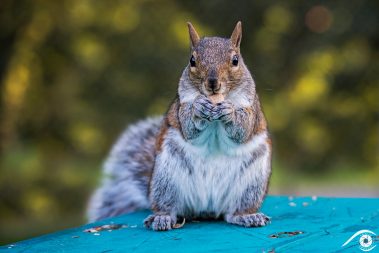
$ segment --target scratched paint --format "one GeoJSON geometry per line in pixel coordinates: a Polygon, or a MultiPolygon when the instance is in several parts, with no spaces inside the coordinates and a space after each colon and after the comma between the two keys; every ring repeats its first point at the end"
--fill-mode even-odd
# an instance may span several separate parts
{"type": "Polygon", "coordinates": [[[299,235],[305,233],[302,231],[289,231],[291,232],[285,231],[287,232],[281,232],[270,235],[269,238],[281,238],[293,236],[299,235]]]}

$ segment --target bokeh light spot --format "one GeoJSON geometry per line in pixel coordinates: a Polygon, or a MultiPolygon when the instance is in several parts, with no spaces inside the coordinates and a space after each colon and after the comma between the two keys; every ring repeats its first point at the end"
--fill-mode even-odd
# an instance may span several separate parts
{"type": "Polygon", "coordinates": [[[265,13],[264,22],[266,27],[272,31],[278,33],[285,32],[290,28],[293,19],[292,14],[288,9],[282,6],[274,5],[268,9],[265,13]]]}
{"type": "Polygon", "coordinates": [[[318,102],[323,96],[327,94],[329,88],[326,79],[322,77],[309,74],[302,77],[296,82],[295,88],[291,91],[290,95],[290,99],[294,107],[301,108],[307,108],[312,105],[318,102]]]}
{"type": "Polygon", "coordinates": [[[322,33],[328,30],[331,26],[333,22],[333,15],[329,9],[324,6],[313,6],[306,14],[305,19],[305,23],[308,28],[313,32],[318,33],[322,33]]]}

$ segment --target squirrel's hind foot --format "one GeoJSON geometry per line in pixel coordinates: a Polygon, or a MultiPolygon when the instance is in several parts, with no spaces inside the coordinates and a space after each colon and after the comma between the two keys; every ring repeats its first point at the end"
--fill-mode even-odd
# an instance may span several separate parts
{"type": "Polygon", "coordinates": [[[225,216],[225,220],[229,223],[238,225],[246,227],[261,227],[266,225],[270,223],[270,217],[269,217],[262,213],[255,213],[253,214],[245,214],[231,215],[227,215],[225,216]]]}
{"type": "Polygon", "coordinates": [[[144,220],[144,224],[146,228],[150,228],[155,231],[164,231],[171,230],[176,223],[176,218],[166,214],[152,214],[154,215],[150,215],[144,220]]]}

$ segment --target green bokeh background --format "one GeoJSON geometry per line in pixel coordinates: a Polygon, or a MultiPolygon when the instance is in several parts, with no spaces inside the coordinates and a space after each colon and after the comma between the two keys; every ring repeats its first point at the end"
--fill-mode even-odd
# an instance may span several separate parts
{"type": "Polygon", "coordinates": [[[242,54],[255,79],[273,137],[274,154],[273,171],[270,193],[277,194],[379,197],[379,84],[378,80],[379,64],[378,2],[358,0],[348,1],[199,1],[149,0],[111,1],[77,0],[47,1],[0,0],[0,244],[17,240],[85,223],[84,211],[88,197],[99,181],[101,165],[111,146],[126,125],[144,117],[163,113],[175,95],[179,77],[189,58],[189,44],[186,22],[191,21],[201,35],[229,37],[237,21],[243,20],[242,54]]]}

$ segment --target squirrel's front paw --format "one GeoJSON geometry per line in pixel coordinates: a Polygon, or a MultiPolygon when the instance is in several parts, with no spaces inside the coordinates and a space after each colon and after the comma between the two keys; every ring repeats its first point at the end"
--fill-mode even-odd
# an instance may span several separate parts
{"type": "Polygon", "coordinates": [[[230,101],[226,100],[222,102],[217,104],[216,105],[213,109],[212,115],[211,118],[213,120],[221,120],[227,122],[231,121],[233,118],[234,107],[232,103],[230,101]]]}
{"type": "Polygon", "coordinates": [[[174,224],[176,224],[176,219],[172,217],[169,215],[165,215],[159,214],[161,215],[155,214],[151,215],[149,215],[144,221],[144,223],[145,227],[150,228],[153,230],[158,231],[164,231],[171,230],[174,224]]]}
{"type": "Polygon", "coordinates": [[[266,225],[270,222],[270,218],[262,213],[253,213],[255,214],[251,214],[231,215],[227,215],[225,216],[225,220],[229,223],[230,223],[246,227],[261,227],[266,225]]]}
{"type": "Polygon", "coordinates": [[[213,107],[214,107],[211,101],[206,97],[202,95],[201,95],[197,97],[193,104],[193,110],[194,116],[198,118],[205,119],[209,120],[211,118],[213,111],[213,107]]]}

